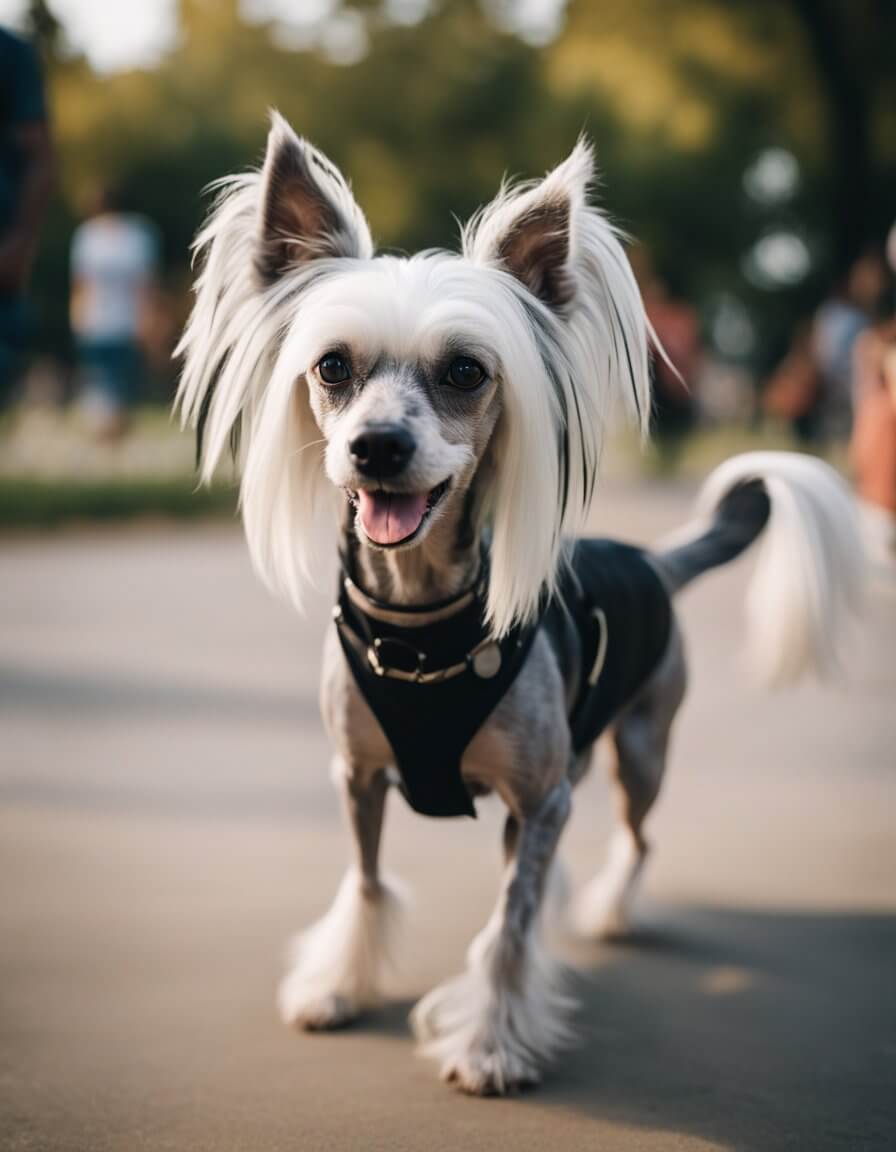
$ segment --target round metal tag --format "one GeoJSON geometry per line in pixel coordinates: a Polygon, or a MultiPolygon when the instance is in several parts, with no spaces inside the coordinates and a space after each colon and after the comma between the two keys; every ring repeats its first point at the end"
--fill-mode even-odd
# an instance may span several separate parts
{"type": "Polygon", "coordinates": [[[495,642],[491,642],[474,654],[472,661],[473,670],[478,677],[485,679],[489,679],[495,676],[500,670],[502,659],[499,645],[495,642]]]}

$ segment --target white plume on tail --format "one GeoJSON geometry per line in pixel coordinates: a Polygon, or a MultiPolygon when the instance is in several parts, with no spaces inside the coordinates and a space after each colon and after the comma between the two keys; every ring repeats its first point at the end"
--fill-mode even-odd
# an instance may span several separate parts
{"type": "Polygon", "coordinates": [[[708,516],[737,485],[753,480],[761,481],[770,499],[771,515],[760,541],[756,568],[746,596],[750,654],[762,678],[773,685],[792,681],[809,669],[824,677],[838,669],[841,644],[849,617],[860,607],[864,577],[863,547],[853,498],[843,479],[828,464],[811,456],[785,452],[754,452],[733,457],[714,470],[705,482],[698,499],[698,512],[708,516]]]}

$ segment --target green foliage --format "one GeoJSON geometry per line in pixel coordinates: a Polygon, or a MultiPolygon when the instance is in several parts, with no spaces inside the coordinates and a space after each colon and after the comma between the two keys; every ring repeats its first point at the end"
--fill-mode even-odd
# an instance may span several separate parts
{"type": "Polygon", "coordinates": [[[74,481],[0,476],[0,531],[52,527],[65,523],[127,520],[136,517],[191,519],[216,515],[236,517],[236,495],[232,489],[217,487],[197,490],[191,477],[122,479],[74,481]]]}
{"type": "MultiPolygon", "coordinates": [[[[82,60],[60,55],[58,30],[37,2],[43,24],[62,185],[47,228],[35,284],[44,347],[66,355],[67,248],[72,228],[99,180],[125,184],[136,207],[157,221],[164,238],[167,280],[181,319],[188,305],[188,245],[203,212],[201,192],[208,181],[258,162],[264,142],[267,108],[276,107],[348,172],[382,246],[408,248],[455,243],[455,214],[463,218],[492,194],[504,173],[538,175],[565,155],[584,126],[596,140],[610,209],[626,228],[647,242],[660,269],[682,289],[704,303],[721,290],[736,292],[772,330],[804,309],[821,281],[765,299],[741,278],[740,258],[763,224],[741,190],[743,171],[761,147],[783,145],[798,156],[803,174],[802,196],[791,208],[824,255],[832,161],[826,138],[819,77],[794,5],[770,1],[570,0],[564,29],[553,43],[538,49],[491,23],[478,0],[443,0],[415,27],[389,23],[378,0],[343,5],[367,13],[370,50],[357,64],[339,67],[313,51],[289,51],[277,44],[273,27],[243,22],[237,0],[182,0],[180,45],[155,71],[96,77],[82,60]]],[[[893,156],[878,132],[877,177],[878,231],[896,191],[893,156]]]]}

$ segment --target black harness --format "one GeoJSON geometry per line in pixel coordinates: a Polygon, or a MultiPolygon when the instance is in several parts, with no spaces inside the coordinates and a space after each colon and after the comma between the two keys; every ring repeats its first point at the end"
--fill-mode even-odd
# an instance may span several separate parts
{"type": "Polygon", "coordinates": [[[356,682],[392,747],[406,800],[418,812],[431,816],[476,815],[473,799],[460,770],[465,749],[516,679],[540,627],[545,629],[564,672],[572,673],[576,687],[569,716],[573,747],[580,753],[594,740],[651,674],[667,646],[671,617],[668,593],[641,550],[607,540],[578,541],[555,597],[547,603],[538,621],[494,641],[484,622],[485,563],[476,584],[456,598],[420,608],[397,607],[375,601],[344,573],[335,614],[340,642],[356,682]]]}

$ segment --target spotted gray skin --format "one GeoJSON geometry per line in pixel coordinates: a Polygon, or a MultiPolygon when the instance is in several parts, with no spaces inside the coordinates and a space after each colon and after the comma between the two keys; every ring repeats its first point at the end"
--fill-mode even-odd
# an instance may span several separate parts
{"type": "MultiPolygon", "coordinates": [[[[497,792],[509,811],[504,843],[507,872],[493,919],[497,924],[493,959],[487,971],[491,995],[498,1004],[505,989],[522,986],[548,871],[569,812],[571,789],[586,772],[591,755],[573,756],[566,716],[582,655],[567,636],[562,653],[554,649],[546,633],[540,632],[516,681],[465,751],[460,770],[473,793],[497,792]]],[[[384,811],[386,771],[394,761],[388,741],[356,685],[333,626],[326,637],[321,702],[325,726],[334,745],[358,850],[365,899],[377,900],[380,890],[377,854],[384,811]]],[[[380,600],[425,603],[445,599],[467,587],[478,570],[481,542],[471,525],[471,508],[481,496],[475,480],[465,491],[452,490],[426,538],[414,550],[383,550],[370,547],[355,527],[353,511],[347,500],[343,520],[343,548],[351,552],[367,591],[380,600]]],[[[642,853],[647,850],[642,827],[661,783],[670,728],[684,689],[684,660],[678,633],[674,630],[667,655],[650,681],[619,718],[612,735],[616,750],[614,781],[620,796],[620,814],[642,853]]],[[[485,1039],[479,1062],[460,1052],[455,1060],[443,1061],[443,1076],[470,1092],[487,1093],[511,1090],[537,1079],[540,1052],[506,1070],[497,1065],[489,1045],[501,1037],[485,1039]]]]}

